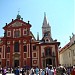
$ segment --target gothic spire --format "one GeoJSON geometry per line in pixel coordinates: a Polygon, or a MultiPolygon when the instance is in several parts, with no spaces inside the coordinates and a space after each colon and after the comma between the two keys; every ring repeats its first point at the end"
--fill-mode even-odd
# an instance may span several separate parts
{"type": "Polygon", "coordinates": [[[44,15],[43,26],[47,25],[46,13],[44,11],[44,15]]]}
{"type": "Polygon", "coordinates": [[[51,37],[51,25],[50,27],[48,20],[47,22],[46,13],[44,11],[44,18],[42,28],[42,37],[43,37],[48,34],[48,37],[51,37]]]}

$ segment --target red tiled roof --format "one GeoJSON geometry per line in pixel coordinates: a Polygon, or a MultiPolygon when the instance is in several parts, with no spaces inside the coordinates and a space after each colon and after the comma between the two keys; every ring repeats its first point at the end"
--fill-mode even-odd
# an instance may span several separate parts
{"type": "Polygon", "coordinates": [[[68,43],[62,48],[61,48],[59,52],[60,52],[69,47],[70,46],[70,42],[68,43]]]}

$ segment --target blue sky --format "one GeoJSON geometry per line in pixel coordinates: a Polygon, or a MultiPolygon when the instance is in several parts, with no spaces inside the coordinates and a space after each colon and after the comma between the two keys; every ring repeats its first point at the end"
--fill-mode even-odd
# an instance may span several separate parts
{"type": "Polygon", "coordinates": [[[74,18],[75,17],[74,12],[75,3],[74,0],[0,0],[0,36],[4,36],[3,35],[4,32],[2,28],[5,26],[5,23],[10,23],[12,19],[15,19],[18,13],[18,11],[20,11],[19,13],[25,22],[27,22],[29,20],[32,26],[31,30],[35,37],[37,38],[37,32],[39,32],[40,40],[42,37],[42,25],[44,17],[44,12],[46,12],[46,15],[49,23],[51,27],[52,38],[54,39],[58,39],[57,40],[62,43],[61,44],[60,46],[62,47],[68,43],[69,41],[69,36],[72,36],[72,33],[75,33],[75,29],[74,18]]]}

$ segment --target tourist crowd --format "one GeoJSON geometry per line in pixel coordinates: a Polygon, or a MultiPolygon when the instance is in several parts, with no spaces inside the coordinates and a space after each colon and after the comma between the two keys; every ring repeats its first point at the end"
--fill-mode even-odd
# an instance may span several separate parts
{"type": "Polygon", "coordinates": [[[38,65],[35,69],[34,67],[30,68],[24,68],[26,67],[20,68],[19,67],[13,68],[9,68],[3,67],[5,68],[0,68],[0,72],[2,75],[6,75],[8,73],[14,73],[14,75],[21,75],[19,74],[24,75],[75,75],[75,66],[71,67],[67,67],[67,68],[62,66],[56,67],[58,68],[53,67],[50,65],[49,64],[46,68],[40,69],[39,70],[38,65]]]}

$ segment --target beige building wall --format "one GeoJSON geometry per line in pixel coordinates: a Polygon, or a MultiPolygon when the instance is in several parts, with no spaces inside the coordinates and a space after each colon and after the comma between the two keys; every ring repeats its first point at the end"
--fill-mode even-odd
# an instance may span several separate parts
{"type": "Polygon", "coordinates": [[[70,42],[62,48],[59,52],[59,58],[60,64],[67,67],[75,65],[75,40],[74,42],[75,39],[73,39],[75,36],[73,36],[70,40],[70,42]],[[72,40],[72,41],[71,42],[71,40],[72,40]]]}

